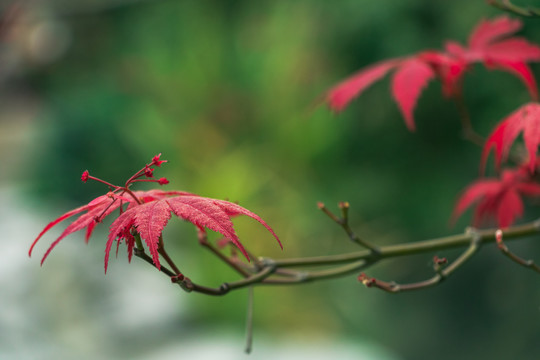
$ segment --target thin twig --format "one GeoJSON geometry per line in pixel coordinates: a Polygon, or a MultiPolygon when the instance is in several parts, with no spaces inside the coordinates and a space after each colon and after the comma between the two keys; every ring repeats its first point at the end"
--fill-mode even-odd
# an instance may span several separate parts
{"type": "Polygon", "coordinates": [[[484,138],[477,133],[473,128],[469,112],[465,104],[461,87],[452,96],[456,105],[458,111],[462,126],[463,137],[467,140],[479,146],[484,146],[484,138]]]}
{"type": "Polygon", "coordinates": [[[245,277],[247,277],[251,274],[242,268],[230,258],[226,256],[208,241],[206,232],[198,230],[198,234],[199,242],[202,246],[206,248],[215,255],[221,260],[240,274],[245,277]]]}
{"type": "Polygon", "coordinates": [[[250,354],[252,350],[253,338],[253,317],[254,295],[254,290],[251,285],[248,289],[247,314],[246,312],[246,342],[245,353],[250,354]]]}
{"type": "Polygon", "coordinates": [[[337,224],[342,227],[352,241],[368,249],[375,254],[379,253],[379,249],[375,246],[368,242],[362,239],[356,234],[353,232],[348,223],[348,218],[349,202],[340,202],[339,206],[342,212],[342,218],[340,218],[334,214],[320,201],[318,204],[319,209],[324,213],[337,224]]]}
{"type": "Polygon", "coordinates": [[[217,288],[212,288],[201,285],[195,283],[190,279],[186,277],[183,282],[190,291],[203,293],[209,295],[214,295],[221,296],[226,294],[232,290],[235,290],[247,287],[253,285],[263,283],[263,280],[270,276],[275,270],[275,268],[271,266],[267,266],[257,273],[250,276],[241,280],[233,282],[227,282],[223,283],[217,288]]]}
{"type": "Polygon", "coordinates": [[[288,285],[299,284],[340,277],[356,273],[372,265],[376,262],[372,262],[363,260],[360,260],[349,264],[325,270],[313,271],[297,271],[294,276],[291,272],[287,278],[269,278],[264,280],[260,285],[288,285]]]}
{"type": "Polygon", "coordinates": [[[540,273],[540,266],[536,265],[533,260],[526,260],[511,252],[503,241],[503,233],[500,229],[496,231],[496,239],[497,245],[503,254],[512,260],[520,265],[530,269],[539,273],[540,273]]]}
{"type": "Polygon", "coordinates": [[[368,287],[376,287],[388,292],[393,293],[415,290],[421,289],[437,285],[443,281],[473,256],[479,249],[481,245],[481,237],[476,233],[472,235],[472,239],[469,247],[453,262],[445,268],[440,267],[441,263],[437,262],[438,258],[436,256],[434,266],[436,273],[434,276],[426,280],[418,282],[405,284],[399,284],[395,282],[386,282],[366,276],[363,272],[358,278],[358,280],[368,287]]]}
{"type": "MultiPolygon", "coordinates": [[[[157,268],[154,263],[152,258],[148,255],[146,254],[144,250],[140,250],[139,248],[135,248],[134,251],[134,255],[140,258],[153,266],[157,268]]],[[[174,277],[175,276],[174,272],[170,270],[166,267],[162,265],[161,265],[159,270],[165,274],[170,277],[174,277]]]]}
{"type": "Polygon", "coordinates": [[[184,279],[184,275],[182,273],[175,264],[166,251],[164,245],[163,241],[162,236],[159,237],[158,248],[158,252],[166,261],[175,273],[173,282],[181,281],[184,279]]]}

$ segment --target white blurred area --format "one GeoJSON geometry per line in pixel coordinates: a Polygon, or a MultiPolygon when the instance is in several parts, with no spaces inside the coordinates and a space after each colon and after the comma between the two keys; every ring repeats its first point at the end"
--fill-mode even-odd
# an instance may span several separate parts
{"type": "Polygon", "coordinates": [[[312,341],[308,338],[291,338],[285,329],[279,338],[264,335],[264,329],[255,328],[253,353],[249,355],[244,354],[244,334],[228,329],[216,329],[210,324],[198,324],[193,332],[189,317],[189,295],[183,292],[146,264],[134,258],[132,264],[128,264],[123,249],[117,260],[113,258],[108,275],[103,275],[103,234],[97,233],[87,246],[83,242],[83,234],[74,234],[64,240],[51,254],[42,267],[38,266],[41,256],[60,230],[52,231],[36,248],[32,258],[28,258],[28,248],[34,238],[56,213],[53,208],[46,214],[40,214],[23,202],[18,189],[4,186],[0,190],[0,228],[2,232],[0,271],[0,359],[144,359],[163,360],[184,358],[189,359],[307,359],[311,360],[326,359],[363,359],[392,360],[398,357],[369,342],[334,339],[312,341]]]}

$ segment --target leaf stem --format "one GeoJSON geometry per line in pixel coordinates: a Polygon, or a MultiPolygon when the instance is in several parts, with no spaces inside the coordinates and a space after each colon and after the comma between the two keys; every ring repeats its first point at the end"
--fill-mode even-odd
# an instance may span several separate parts
{"type": "Polygon", "coordinates": [[[454,93],[452,97],[456,105],[459,115],[461,121],[463,136],[465,139],[477,145],[482,147],[484,144],[484,138],[477,133],[473,128],[469,112],[465,104],[462,89],[461,83],[458,89],[454,93]]]}
{"type": "Polygon", "coordinates": [[[254,295],[254,290],[251,285],[248,289],[247,311],[246,314],[246,342],[245,353],[250,354],[252,350],[253,338],[253,317],[254,295]]]}

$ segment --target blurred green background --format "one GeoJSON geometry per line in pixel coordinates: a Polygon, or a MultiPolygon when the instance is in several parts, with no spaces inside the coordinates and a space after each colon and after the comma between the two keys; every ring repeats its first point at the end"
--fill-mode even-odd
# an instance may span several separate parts
{"type": "MultiPolygon", "coordinates": [[[[0,61],[0,131],[2,212],[6,246],[16,246],[3,261],[1,323],[0,353],[18,358],[54,358],[58,355],[115,358],[186,356],[197,338],[207,338],[218,344],[232,336],[232,353],[241,356],[246,296],[244,291],[217,298],[185,293],[170,285],[167,279],[136,258],[130,266],[123,251],[110,265],[108,276],[102,276],[102,255],[107,226],[100,227],[87,247],[80,233],[63,241],[40,270],[38,261],[55,234],[45,238],[30,261],[25,252],[36,234],[50,219],[107,191],[101,184],[79,182],[83,170],[114,183],[121,183],[158,153],[169,162],[155,172],[171,181],[169,188],[235,201],[264,217],[285,244],[282,252],[262,226],[247,218],[235,220],[243,244],[257,254],[279,258],[333,254],[356,250],[339,228],[316,209],[317,200],[336,210],[338,201],[350,201],[352,226],[362,237],[381,245],[420,240],[460,232],[468,223],[470,213],[451,228],[448,220],[459,192],[478,175],[479,148],[461,139],[458,115],[453,103],[442,97],[439,83],[433,81],[420,98],[416,112],[417,132],[409,134],[390,94],[388,78],[376,84],[337,117],[319,103],[326,90],[361,67],[382,59],[406,55],[428,48],[440,49],[447,38],[463,43],[478,20],[502,14],[481,1],[301,0],[294,1],[52,0],[47,1],[13,1],[1,4],[3,19],[0,61]],[[180,347],[169,354],[163,352],[172,342],[180,347]],[[44,352],[35,357],[31,346],[44,352]]],[[[490,245],[443,285],[419,292],[393,295],[362,287],[354,277],[293,287],[257,288],[255,308],[255,360],[289,343],[281,358],[293,358],[296,345],[307,348],[326,344],[333,357],[368,358],[417,359],[537,359],[540,355],[540,291],[538,276],[509,262],[490,245]]],[[[529,100],[527,90],[514,76],[477,67],[465,77],[465,96],[475,127],[483,136],[504,116],[529,100]]],[[[192,225],[172,220],[165,234],[167,246],[187,275],[213,287],[236,276],[198,246],[192,225]]],[[[403,283],[431,277],[430,260],[434,253],[384,263],[368,271],[370,275],[403,283]]],[[[539,44],[540,21],[525,19],[522,35],[539,44]]],[[[535,239],[512,243],[515,252],[535,255],[540,249],[535,239]]],[[[436,255],[453,257],[458,253],[446,250],[436,255]]],[[[535,218],[538,208],[529,208],[529,218],[535,218]]]]}

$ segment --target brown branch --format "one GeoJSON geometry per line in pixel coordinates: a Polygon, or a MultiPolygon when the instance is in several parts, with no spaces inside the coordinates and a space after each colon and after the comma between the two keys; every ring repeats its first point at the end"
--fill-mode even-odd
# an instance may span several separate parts
{"type": "Polygon", "coordinates": [[[202,246],[206,248],[215,255],[221,260],[240,274],[244,277],[249,277],[250,273],[244,269],[232,259],[226,256],[208,241],[206,232],[199,230],[198,235],[199,242],[202,246]]]}
{"type": "MultiPolygon", "coordinates": [[[[434,252],[450,248],[467,247],[465,251],[451,263],[446,266],[445,259],[434,258],[434,269],[436,273],[433,277],[420,282],[407,284],[400,284],[393,282],[386,282],[360,275],[359,280],[368,286],[374,286],[390,292],[400,292],[425,288],[439,284],[476,253],[482,245],[495,242],[497,234],[497,229],[480,230],[468,228],[464,233],[450,236],[415,242],[378,247],[377,252],[366,250],[345,254],[303,258],[283,259],[277,260],[269,258],[257,258],[253,267],[242,269],[242,279],[232,282],[226,282],[215,288],[199,285],[186,277],[180,281],[174,280],[175,273],[162,266],[162,272],[169,276],[175,282],[188,292],[197,292],[209,295],[221,296],[235,290],[253,286],[268,285],[293,285],[341,277],[360,272],[383,260],[416,254],[434,252]]],[[[540,232],[540,219],[533,222],[508,228],[504,234],[507,240],[517,239],[540,232]]],[[[135,254],[147,262],[153,265],[152,259],[138,248],[143,244],[138,239],[135,254]]],[[[538,272],[537,266],[530,261],[522,260],[517,262],[538,272]]],[[[228,264],[238,265],[215,249],[228,264]]]]}

